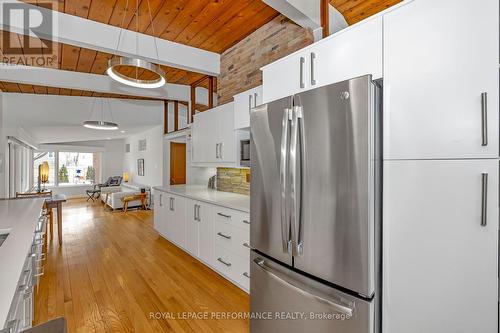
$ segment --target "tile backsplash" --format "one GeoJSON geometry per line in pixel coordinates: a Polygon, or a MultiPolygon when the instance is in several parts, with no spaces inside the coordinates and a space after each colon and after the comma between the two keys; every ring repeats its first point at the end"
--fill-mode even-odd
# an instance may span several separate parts
{"type": "Polygon", "coordinates": [[[217,168],[217,190],[221,191],[237,193],[246,195],[250,195],[250,169],[240,168],[217,168]]]}

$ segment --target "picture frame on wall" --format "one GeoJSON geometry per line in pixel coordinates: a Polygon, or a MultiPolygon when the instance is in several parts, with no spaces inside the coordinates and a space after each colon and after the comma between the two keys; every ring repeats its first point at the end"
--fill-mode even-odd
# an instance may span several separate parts
{"type": "Polygon", "coordinates": [[[136,160],[138,161],[138,175],[140,176],[144,176],[144,159],[140,159],[136,160]]]}

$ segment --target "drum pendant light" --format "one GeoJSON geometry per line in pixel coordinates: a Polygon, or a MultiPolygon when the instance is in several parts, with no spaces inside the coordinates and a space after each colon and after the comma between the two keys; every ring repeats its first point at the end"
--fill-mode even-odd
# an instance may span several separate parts
{"type": "Polygon", "coordinates": [[[113,119],[110,102],[107,99],[108,108],[110,116],[110,121],[104,121],[104,99],[99,99],[101,104],[101,118],[98,120],[93,120],[94,109],[95,103],[97,98],[95,98],[92,104],[91,109],[89,120],[83,122],[82,126],[90,129],[101,130],[116,130],[119,128],[117,123],[114,122],[113,119]]]}
{"type": "MultiPolygon", "coordinates": [[[[113,58],[108,61],[108,68],[106,72],[111,78],[120,83],[139,88],[159,88],[166,84],[165,74],[159,65],[150,62],[143,59],[119,56],[113,58]]],[[[157,41],[154,28],[150,4],[149,0],[147,0],[150,23],[152,30],[153,38],[157,59],[159,63],[159,55],[157,41]]],[[[136,54],[138,54],[139,45],[139,0],[136,0],[136,10],[134,15],[136,19],[136,54]]],[[[128,10],[129,1],[127,0],[122,20],[120,32],[116,49],[118,54],[126,14],[128,10]]]]}

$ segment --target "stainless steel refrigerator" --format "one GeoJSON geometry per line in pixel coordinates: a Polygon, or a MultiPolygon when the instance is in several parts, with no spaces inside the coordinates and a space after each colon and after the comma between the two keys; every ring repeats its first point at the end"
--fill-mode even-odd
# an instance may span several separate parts
{"type": "Polygon", "coordinates": [[[380,328],[381,208],[381,141],[380,124],[381,87],[368,76],[364,76],[312,90],[259,106],[251,110],[251,244],[251,283],[250,288],[251,310],[250,329],[252,333],[269,332],[307,332],[352,333],[379,332],[380,328]]]}

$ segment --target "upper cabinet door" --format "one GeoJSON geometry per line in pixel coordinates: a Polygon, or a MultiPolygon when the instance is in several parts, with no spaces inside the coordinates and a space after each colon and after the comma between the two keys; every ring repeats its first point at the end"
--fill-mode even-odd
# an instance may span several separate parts
{"type": "Polygon", "coordinates": [[[310,88],[320,87],[365,75],[371,74],[374,80],[382,77],[382,17],[379,16],[362,22],[357,25],[333,35],[327,40],[318,43],[311,47],[307,55],[310,75],[307,82],[310,88]]]}
{"type": "Polygon", "coordinates": [[[302,51],[283,58],[267,66],[263,70],[263,103],[267,103],[281,98],[286,97],[307,89],[309,80],[308,81],[309,74],[308,55],[307,51],[302,51]]]}
{"type": "Polygon", "coordinates": [[[384,158],[390,159],[463,158],[498,158],[499,106],[498,102],[499,18],[498,0],[470,1],[460,0],[417,0],[384,15],[384,158]]]}
{"type": "Polygon", "coordinates": [[[262,86],[258,86],[258,87],[245,91],[234,96],[234,128],[237,129],[246,128],[250,127],[250,109],[258,105],[262,104],[262,86]]]}
{"type": "Polygon", "coordinates": [[[234,103],[232,102],[217,107],[216,115],[217,114],[218,138],[217,143],[219,144],[218,149],[218,157],[217,162],[230,163],[236,163],[236,137],[234,127],[234,103]]]}
{"type": "Polygon", "coordinates": [[[470,160],[404,160],[384,162],[383,271],[383,333],[440,333],[444,332],[465,333],[477,332],[486,333],[497,333],[498,265],[498,221],[499,215],[498,186],[499,160],[470,160]]]}

